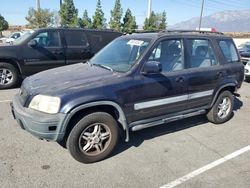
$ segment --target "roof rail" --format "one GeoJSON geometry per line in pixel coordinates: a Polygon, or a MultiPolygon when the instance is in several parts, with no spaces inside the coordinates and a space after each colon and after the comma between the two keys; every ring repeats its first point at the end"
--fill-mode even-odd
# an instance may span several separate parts
{"type": "Polygon", "coordinates": [[[208,34],[212,34],[225,35],[221,32],[208,31],[196,30],[163,30],[158,33],[173,33],[171,32],[175,33],[173,32],[178,33],[195,33],[208,34]]]}
{"type": "Polygon", "coordinates": [[[159,30],[136,30],[138,31],[129,32],[125,32],[122,34],[126,35],[137,34],[150,33],[158,33],[161,31],[159,30]]]}

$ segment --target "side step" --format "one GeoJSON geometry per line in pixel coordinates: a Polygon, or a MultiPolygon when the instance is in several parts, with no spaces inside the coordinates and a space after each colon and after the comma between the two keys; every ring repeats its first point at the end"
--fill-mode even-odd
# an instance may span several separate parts
{"type": "Polygon", "coordinates": [[[150,122],[143,124],[134,125],[131,129],[133,131],[137,131],[147,128],[162,124],[167,123],[174,121],[183,119],[194,116],[204,114],[206,113],[206,110],[200,110],[198,111],[189,113],[181,115],[179,115],[163,119],[151,122],[150,122]]]}

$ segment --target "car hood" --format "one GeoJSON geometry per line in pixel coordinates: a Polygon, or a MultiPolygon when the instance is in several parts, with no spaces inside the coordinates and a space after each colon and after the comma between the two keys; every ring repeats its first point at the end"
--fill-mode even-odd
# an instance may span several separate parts
{"type": "Polygon", "coordinates": [[[83,88],[99,86],[108,80],[113,79],[118,76],[118,73],[113,72],[100,67],[94,66],[87,63],[83,64],[84,63],[77,63],[79,64],[70,65],[44,71],[29,77],[24,80],[22,87],[26,89],[32,95],[40,94],[44,94],[56,96],[60,96],[63,93],[67,92],[71,93],[75,90],[79,91],[83,89],[83,88]]]}

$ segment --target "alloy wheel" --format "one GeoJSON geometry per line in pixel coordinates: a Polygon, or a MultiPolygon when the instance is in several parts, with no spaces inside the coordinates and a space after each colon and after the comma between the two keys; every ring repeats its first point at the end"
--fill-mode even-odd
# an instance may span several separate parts
{"type": "Polygon", "coordinates": [[[217,112],[218,117],[222,119],[226,117],[227,117],[230,112],[231,106],[231,102],[229,98],[230,97],[224,97],[221,101],[218,106],[218,114],[217,112]]]}
{"type": "Polygon", "coordinates": [[[4,68],[0,68],[0,84],[2,85],[6,85],[10,84],[13,80],[13,73],[8,69],[4,68]]]}
{"type": "Polygon", "coordinates": [[[101,153],[104,152],[109,145],[111,140],[111,131],[107,125],[101,123],[97,123],[89,126],[82,132],[79,138],[79,145],[80,149],[84,154],[93,156],[101,153]]]}

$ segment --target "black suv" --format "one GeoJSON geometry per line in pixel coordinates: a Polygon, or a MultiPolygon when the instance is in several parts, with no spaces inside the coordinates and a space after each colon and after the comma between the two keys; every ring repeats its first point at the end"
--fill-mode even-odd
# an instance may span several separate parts
{"type": "Polygon", "coordinates": [[[13,42],[13,45],[4,46],[0,46],[0,89],[10,88],[16,85],[22,78],[44,70],[66,65],[82,62],[84,62],[89,59],[102,48],[115,38],[122,35],[121,33],[107,30],[92,30],[84,29],[62,28],[48,28],[44,29],[39,29],[32,32],[28,32],[23,36],[13,42]]]}
{"type": "Polygon", "coordinates": [[[99,52],[86,64],[77,64],[46,71],[27,78],[23,82],[20,92],[13,100],[12,107],[12,112],[18,123],[22,128],[41,139],[57,141],[61,144],[65,143],[70,153],[76,160],[86,163],[95,162],[103,159],[111,153],[117,144],[119,135],[125,135],[125,141],[129,141],[129,131],[137,131],[142,129],[201,114],[206,114],[209,121],[216,124],[223,123],[231,118],[234,104],[234,94],[241,86],[244,76],[244,68],[232,38],[216,33],[188,31],[164,31],[166,32],[125,35],[113,41],[99,52]]]}

